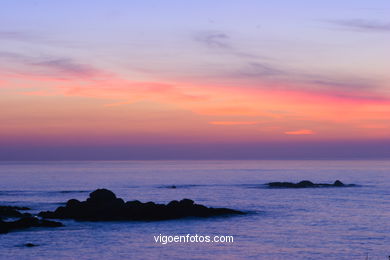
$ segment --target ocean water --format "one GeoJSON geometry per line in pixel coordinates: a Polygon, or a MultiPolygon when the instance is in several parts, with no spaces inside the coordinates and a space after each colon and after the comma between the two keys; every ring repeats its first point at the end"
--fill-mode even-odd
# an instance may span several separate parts
{"type": "Polygon", "coordinates": [[[95,188],[108,188],[124,199],[165,203],[175,199],[189,198],[207,206],[231,208],[249,212],[242,216],[201,219],[197,218],[151,222],[92,222],[62,221],[66,226],[55,229],[37,228],[0,235],[0,259],[187,259],[365,259],[388,259],[390,252],[390,161],[273,161],[72,161],[50,162],[0,162],[0,205],[15,205],[32,207],[32,214],[44,210],[52,210],[73,197],[84,201],[95,188]],[[283,189],[267,189],[263,184],[272,181],[299,181],[306,179],[316,182],[332,182],[338,179],[346,183],[354,183],[360,186],[343,188],[283,189]],[[234,235],[234,243],[169,243],[165,245],[154,242],[154,235],[234,235]],[[40,246],[29,248],[23,247],[23,243],[34,243],[40,246]],[[169,185],[176,185],[177,189],[169,189],[169,185]]]}

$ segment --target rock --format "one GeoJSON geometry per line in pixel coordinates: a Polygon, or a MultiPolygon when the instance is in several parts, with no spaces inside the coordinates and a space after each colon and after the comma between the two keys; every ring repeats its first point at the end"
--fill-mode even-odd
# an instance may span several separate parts
{"type": "Polygon", "coordinates": [[[302,181],[297,184],[299,188],[300,187],[304,188],[309,187],[313,187],[317,185],[312,182],[307,180],[303,180],[305,181],[302,181]]]}
{"type": "Polygon", "coordinates": [[[7,233],[11,231],[16,230],[24,229],[32,227],[59,227],[63,226],[63,224],[59,222],[54,221],[44,220],[34,217],[28,216],[30,217],[23,217],[18,220],[14,221],[7,222],[0,220],[0,233],[7,233]]]}
{"type": "Polygon", "coordinates": [[[38,245],[31,243],[25,243],[24,246],[27,247],[34,247],[38,246],[38,245]]]}
{"type": "Polygon", "coordinates": [[[298,183],[286,182],[271,182],[266,184],[268,187],[273,188],[309,188],[328,187],[350,187],[355,186],[357,185],[351,184],[346,185],[339,180],[336,180],[333,184],[319,183],[314,183],[310,181],[306,180],[302,181],[298,183]]]}
{"type": "Polygon", "coordinates": [[[180,205],[184,207],[192,207],[194,205],[194,201],[189,199],[184,199],[180,201],[179,204],[180,205]]]}
{"type": "Polygon", "coordinates": [[[32,216],[28,213],[22,213],[17,210],[28,210],[29,208],[24,207],[6,206],[0,206],[0,217],[15,217],[32,216]]]}
{"type": "Polygon", "coordinates": [[[95,201],[100,203],[101,202],[110,202],[114,200],[116,200],[116,196],[112,191],[105,189],[98,189],[90,193],[90,197],[88,200],[92,201],[91,202],[95,201]]]}
{"type": "Polygon", "coordinates": [[[22,206],[0,206],[0,208],[3,207],[11,208],[17,210],[31,210],[31,208],[22,206]]]}
{"type": "Polygon", "coordinates": [[[73,199],[69,200],[66,204],[67,207],[77,207],[79,206],[81,202],[76,199],[73,199]]]}
{"type": "Polygon", "coordinates": [[[266,184],[270,187],[275,187],[292,188],[301,188],[314,187],[317,185],[309,181],[305,180],[298,183],[284,182],[273,182],[266,184]]]}
{"type": "Polygon", "coordinates": [[[90,197],[85,201],[81,202],[73,199],[68,201],[65,207],[59,207],[54,211],[39,212],[39,216],[44,218],[59,219],[70,219],[96,221],[129,220],[159,220],[174,219],[188,217],[208,217],[224,215],[239,214],[244,214],[243,212],[225,208],[212,208],[197,204],[192,200],[188,199],[184,199],[180,201],[172,201],[167,204],[157,204],[153,202],[143,203],[137,200],[125,202],[121,199],[116,197],[114,193],[105,189],[98,189],[90,194],[90,197]]]}
{"type": "Polygon", "coordinates": [[[17,210],[30,210],[32,209],[28,207],[24,207],[22,206],[23,207],[17,206],[10,206],[13,208],[17,210]]]}
{"type": "Polygon", "coordinates": [[[341,187],[345,186],[345,184],[338,180],[336,180],[333,185],[334,186],[341,187]]]}

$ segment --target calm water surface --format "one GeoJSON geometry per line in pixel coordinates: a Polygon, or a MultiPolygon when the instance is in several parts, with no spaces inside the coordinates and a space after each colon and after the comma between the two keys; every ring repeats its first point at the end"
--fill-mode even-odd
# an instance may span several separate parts
{"type": "Polygon", "coordinates": [[[0,162],[0,205],[16,205],[32,207],[32,214],[44,210],[52,210],[71,198],[84,199],[96,188],[108,188],[126,200],[152,201],[165,203],[175,199],[190,198],[201,204],[216,207],[228,207],[249,212],[251,214],[236,217],[201,219],[196,218],[155,222],[88,222],[62,221],[67,226],[56,229],[34,229],[0,235],[0,259],[232,259],[367,259],[387,259],[390,252],[390,161],[128,161],[70,162],[0,162]],[[234,235],[234,243],[226,244],[156,244],[153,237],[160,234],[167,235],[191,234],[206,235],[234,235]],[[314,182],[332,182],[339,179],[345,183],[354,183],[362,186],[346,188],[289,189],[267,189],[262,184],[272,181],[298,181],[308,179],[314,182]],[[19,246],[28,242],[40,245],[31,249],[19,246]],[[176,185],[177,189],[169,189],[169,185],[176,185]]]}

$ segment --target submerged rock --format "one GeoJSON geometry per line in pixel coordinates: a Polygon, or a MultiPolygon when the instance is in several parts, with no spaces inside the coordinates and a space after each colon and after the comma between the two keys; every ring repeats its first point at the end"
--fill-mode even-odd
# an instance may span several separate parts
{"type": "Polygon", "coordinates": [[[23,217],[15,221],[10,221],[8,222],[0,220],[0,233],[7,233],[11,231],[29,228],[32,227],[59,227],[63,226],[62,223],[54,221],[45,220],[34,217],[28,216],[30,217],[23,217]]]}
{"type": "Polygon", "coordinates": [[[310,181],[306,180],[297,183],[287,182],[272,182],[265,184],[269,187],[274,188],[308,188],[327,187],[349,187],[356,186],[353,184],[345,184],[338,180],[337,180],[332,184],[318,183],[314,183],[310,181]]]}
{"type": "Polygon", "coordinates": [[[226,208],[212,208],[197,204],[193,201],[189,199],[184,199],[180,201],[172,201],[167,204],[157,204],[153,202],[143,203],[137,200],[125,202],[121,198],[117,198],[114,193],[106,189],[98,189],[91,193],[89,198],[85,201],[81,202],[75,199],[69,200],[64,207],[59,207],[54,211],[39,212],[39,216],[46,218],[59,219],[72,219],[81,220],[100,221],[123,220],[161,220],[174,219],[188,217],[208,217],[235,214],[244,214],[243,212],[226,208]]]}

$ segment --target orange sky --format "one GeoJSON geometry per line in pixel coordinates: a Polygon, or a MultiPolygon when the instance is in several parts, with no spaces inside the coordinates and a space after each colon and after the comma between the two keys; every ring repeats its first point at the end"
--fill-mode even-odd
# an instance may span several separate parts
{"type": "Polygon", "coordinates": [[[210,85],[187,82],[139,82],[111,76],[104,78],[80,78],[61,79],[23,75],[14,77],[9,76],[2,79],[1,116],[2,121],[1,136],[16,140],[22,136],[41,139],[71,136],[77,140],[89,139],[95,137],[97,142],[102,138],[117,140],[118,136],[123,137],[122,142],[147,142],[151,140],[159,142],[166,140],[179,142],[210,141],[227,142],[281,140],[296,138],[300,140],[355,139],[381,139],[390,137],[390,101],[386,99],[373,99],[362,96],[349,97],[337,96],[333,93],[325,93],[299,89],[294,91],[294,86],[279,86],[274,83],[266,83],[260,88],[248,86],[210,85]]]}

